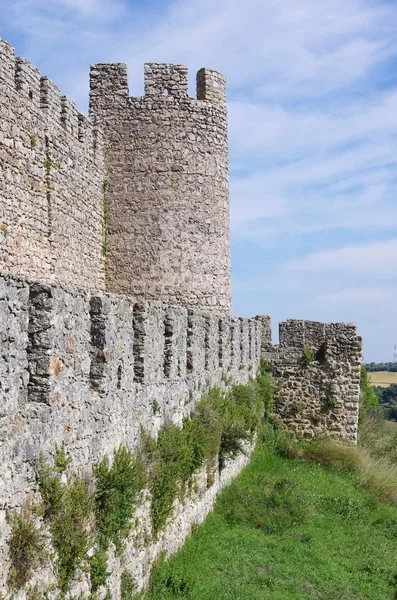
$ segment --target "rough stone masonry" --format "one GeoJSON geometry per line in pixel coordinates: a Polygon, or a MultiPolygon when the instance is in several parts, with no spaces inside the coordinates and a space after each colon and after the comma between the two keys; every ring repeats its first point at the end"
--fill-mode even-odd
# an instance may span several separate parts
{"type": "MultiPolygon", "coordinates": [[[[124,64],[100,64],[91,68],[90,118],[80,114],[74,104],[30,63],[16,56],[10,44],[0,39],[0,593],[8,597],[9,556],[8,545],[10,527],[5,516],[36,495],[35,466],[40,453],[53,458],[55,445],[64,446],[77,473],[89,474],[94,463],[111,454],[122,442],[135,450],[141,427],[155,436],[165,422],[180,424],[204,392],[217,385],[223,389],[254,377],[262,357],[269,362],[276,381],[276,412],[283,425],[301,437],[329,434],[345,442],[356,443],[362,342],[354,325],[291,321],[280,324],[279,346],[273,346],[269,316],[242,320],[230,316],[231,307],[226,83],[223,76],[206,68],[198,71],[196,99],[188,96],[187,69],[180,65],[146,64],[144,97],[129,98],[127,70],[124,64]]],[[[150,528],[148,503],[139,508],[133,535],[128,539],[124,559],[111,555],[109,584],[113,599],[119,599],[121,569],[128,568],[139,588],[147,583],[151,566],[161,551],[173,552],[183,543],[193,523],[201,522],[213,506],[218,491],[246,464],[249,450],[230,463],[207,490],[205,474],[198,474],[196,489],[187,500],[176,504],[173,519],[157,542],[146,541],[150,528]]],[[[73,584],[69,597],[89,597],[88,575],[82,572],[73,584]]],[[[56,579],[49,565],[36,573],[31,585],[51,586],[56,579]]],[[[13,598],[25,600],[28,591],[24,588],[13,598]]]]}

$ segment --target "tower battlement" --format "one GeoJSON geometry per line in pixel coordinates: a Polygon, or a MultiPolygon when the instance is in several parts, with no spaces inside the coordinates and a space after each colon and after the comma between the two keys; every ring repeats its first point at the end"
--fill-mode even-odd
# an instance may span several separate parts
{"type": "MultiPolygon", "coordinates": [[[[144,68],[144,97],[130,97],[134,100],[141,99],[171,101],[206,101],[224,111],[226,110],[226,80],[224,76],[216,71],[204,68],[200,69],[196,75],[196,98],[190,97],[188,91],[188,69],[185,65],[162,63],[145,63],[144,68]]],[[[127,65],[123,63],[100,63],[91,66],[90,73],[91,88],[90,95],[92,109],[97,106],[97,97],[113,99],[118,103],[126,101],[130,96],[129,92],[128,73],[127,65]]]]}
{"type": "Polygon", "coordinates": [[[0,208],[0,269],[46,281],[56,281],[95,290],[108,290],[134,296],[142,300],[158,300],[187,307],[230,312],[231,301],[229,233],[229,195],[226,90],[225,78],[214,71],[202,68],[197,75],[197,99],[188,96],[188,69],[182,65],[147,63],[144,68],[145,96],[129,97],[127,66],[122,63],[93,65],[90,74],[90,117],[81,114],[74,103],[61,93],[56,85],[27,60],[15,56],[14,48],[0,39],[0,144],[4,152],[0,174],[4,200],[0,208]]]}
{"type": "Polygon", "coordinates": [[[144,70],[145,96],[132,98],[129,94],[127,66],[120,63],[92,65],[90,76],[90,113],[103,128],[106,177],[110,184],[105,198],[109,209],[107,227],[109,250],[107,261],[107,286],[109,291],[133,295],[142,299],[159,300],[176,305],[229,312],[231,305],[229,214],[229,193],[226,82],[222,74],[203,68],[197,73],[197,99],[188,96],[188,71],[185,66],[154,63],[146,64],[144,70]]]}

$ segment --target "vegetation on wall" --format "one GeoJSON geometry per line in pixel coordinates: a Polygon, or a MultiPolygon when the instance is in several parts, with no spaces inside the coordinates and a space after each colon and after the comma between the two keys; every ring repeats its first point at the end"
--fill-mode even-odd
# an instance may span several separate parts
{"type": "MultiPolygon", "coordinates": [[[[50,466],[42,458],[39,462],[37,479],[42,503],[37,511],[50,534],[51,543],[55,553],[54,565],[61,597],[65,596],[78,572],[89,569],[93,596],[101,587],[105,588],[109,575],[107,562],[109,548],[112,543],[117,553],[122,554],[124,541],[131,531],[134,514],[143,490],[148,487],[151,495],[152,534],[154,538],[163,530],[172,514],[175,500],[183,498],[194,489],[195,475],[201,468],[207,468],[207,486],[214,484],[214,471],[223,469],[226,461],[244,450],[245,443],[253,442],[264,416],[271,412],[273,388],[264,363],[255,380],[251,379],[247,385],[236,385],[223,394],[218,387],[213,389],[197,403],[190,417],[184,418],[182,428],[169,422],[161,428],[156,441],[142,431],[142,447],[138,458],[123,444],[115,452],[111,462],[107,456],[94,467],[92,479],[82,478],[70,472],[71,457],[66,455],[64,447],[56,447],[54,465],[50,466]]],[[[13,559],[12,579],[14,587],[23,587],[44,558],[44,538],[34,521],[22,514],[12,516],[12,529],[10,547],[13,559]]],[[[130,572],[124,570],[121,583],[121,598],[130,598],[135,586],[130,572]]]]}
{"type": "Polygon", "coordinates": [[[9,584],[11,588],[16,589],[22,588],[30,579],[35,569],[44,561],[45,555],[44,550],[45,546],[45,542],[43,534],[36,524],[36,520],[27,506],[23,506],[20,513],[16,513],[9,516],[9,523],[11,527],[11,534],[8,542],[11,566],[9,577],[9,584]]]}
{"type": "Polygon", "coordinates": [[[308,346],[304,346],[303,351],[302,359],[304,364],[307,365],[311,364],[311,363],[315,362],[316,358],[315,354],[313,352],[308,346]]]}
{"type": "Polygon", "coordinates": [[[132,524],[131,520],[138,502],[139,496],[146,484],[146,475],[142,464],[135,458],[130,450],[124,446],[120,446],[115,452],[111,467],[107,456],[94,468],[95,486],[94,501],[95,518],[97,535],[96,540],[96,551],[91,560],[91,579],[94,592],[102,585],[105,585],[108,576],[107,567],[107,553],[110,543],[113,542],[118,552],[122,551],[123,540],[127,537],[130,532],[132,524]]]}
{"type": "Polygon", "coordinates": [[[87,557],[87,553],[92,542],[92,520],[93,508],[92,495],[86,481],[75,476],[70,477],[66,483],[62,483],[59,471],[56,466],[52,468],[42,463],[39,470],[38,477],[39,488],[42,498],[42,511],[44,522],[48,525],[51,536],[52,544],[56,552],[56,560],[55,564],[58,581],[58,586],[63,595],[67,593],[70,584],[78,568],[84,567],[87,557]]]}
{"type": "Polygon", "coordinates": [[[217,388],[212,389],[196,406],[190,418],[184,418],[182,429],[170,423],[161,428],[156,442],[144,435],[143,449],[149,466],[150,478],[152,530],[155,537],[165,526],[173,511],[174,501],[178,498],[182,499],[187,489],[192,487],[195,473],[206,464],[212,464],[217,457],[219,470],[223,468],[225,461],[243,451],[244,443],[252,441],[262,419],[265,407],[269,408],[272,391],[268,376],[262,369],[255,380],[251,380],[246,386],[239,385],[224,394],[217,388]]]}
{"type": "Polygon", "coordinates": [[[360,385],[360,421],[362,421],[368,411],[377,407],[378,403],[378,399],[376,395],[373,387],[368,376],[368,374],[364,365],[363,364],[361,368],[360,385]]]}

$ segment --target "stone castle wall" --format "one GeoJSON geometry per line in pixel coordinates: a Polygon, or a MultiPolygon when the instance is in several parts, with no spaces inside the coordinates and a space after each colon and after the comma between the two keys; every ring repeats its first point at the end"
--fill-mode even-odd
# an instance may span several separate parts
{"type": "Polygon", "coordinates": [[[360,387],[360,373],[362,358],[362,341],[354,324],[338,323],[325,324],[317,322],[297,320],[289,320],[279,324],[279,346],[273,346],[271,338],[270,317],[257,317],[262,323],[262,357],[269,362],[276,383],[275,406],[277,416],[287,429],[299,437],[311,438],[329,435],[343,441],[355,444],[357,439],[360,387]]]}
{"type": "Polygon", "coordinates": [[[142,300],[153,300],[186,307],[230,313],[231,301],[228,158],[226,84],[223,75],[204,68],[197,75],[197,100],[188,96],[187,68],[180,65],[145,64],[145,95],[141,98],[129,98],[126,66],[119,64],[95,65],[91,71],[90,107],[92,118],[83,117],[71,101],[62,96],[55,85],[26,60],[16,57],[10,44],[0,39],[0,269],[38,279],[131,295],[142,300]]]}
{"type": "Polygon", "coordinates": [[[124,64],[100,64],[91,68],[90,112],[102,126],[109,188],[105,198],[109,206],[107,275],[108,291],[131,294],[137,298],[163,301],[170,304],[221,312],[231,312],[230,241],[226,84],[223,76],[206,68],[197,73],[197,99],[189,97],[187,68],[181,65],[145,64],[145,96],[129,97],[127,69],[124,64]]]}
{"type": "MultiPolygon", "coordinates": [[[[355,444],[357,433],[361,345],[354,325],[290,321],[280,324],[280,345],[272,345],[270,318],[238,319],[231,316],[228,167],[226,94],[224,76],[203,68],[197,75],[197,98],[188,97],[186,68],[180,65],[145,65],[145,96],[130,99],[125,64],[95,65],[91,72],[90,119],[85,116],[27,61],[15,57],[12,47],[0,39],[0,592],[5,591],[9,568],[6,512],[16,510],[36,491],[35,466],[40,453],[49,458],[62,443],[73,460],[71,469],[88,476],[94,464],[123,443],[134,449],[139,445],[141,427],[154,436],[168,420],[180,425],[200,397],[216,385],[224,389],[254,377],[262,357],[269,362],[276,381],[276,409],[279,420],[296,435],[307,438],[327,434],[355,444]]],[[[246,464],[248,453],[229,463],[208,490],[205,473],[200,473],[189,501],[175,504],[175,517],[157,542],[142,543],[150,535],[149,503],[138,508],[136,533],[128,542],[124,558],[112,556],[110,585],[114,600],[119,598],[121,569],[128,568],[140,586],[146,584],[152,564],[161,551],[176,551],[188,534],[192,524],[203,520],[214,504],[216,493],[246,464]]],[[[87,574],[83,574],[72,590],[75,597],[88,596],[87,574]]],[[[51,585],[54,581],[53,570],[38,572],[38,581],[51,585]]],[[[16,600],[26,600],[23,591],[16,600]]]]}
{"type": "MultiPolygon", "coordinates": [[[[177,307],[171,308],[161,303],[143,303],[112,294],[95,293],[53,284],[33,283],[8,275],[0,276],[0,589],[5,592],[8,573],[7,535],[10,529],[6,521],[6,511],[18,509],[36,489],[35,468],[39,455],[53,456],[55,447],[63,445],[73,460],[71,468],[83,475],[91,473],[92,466],[123,443],[134,449],[138,445],[141,427],[154,436],[167,420],[180,425],[203,394],[216,385],[224,389],[229,385],[246,382],[255,375],[260,359],[260,324],[254,320],[229,318],[224,315],[197,312],[177,307]]],[[[114,558],[111,581],[113,598],[119,598],[119,576],[122,568],[129,567],[139,584],[146,582],[154,559],[163,550],[175,550],[187,535],[193,522],[202,521],[213,505],[217,491],[248,461],[245,455],[230,464],[209,490],[200,479],[193,499],[185,505],[178,505],[174,520],[161,539],[146,546],[130,539],[125,564],[120,564],[120,558],[114,558]]],[[[140,508],[139,521],[141,534],[148,521],[148,505],[140,508]]],[[[39,581],[50,584],[54,580],[52,571],[38,572],[39,581]]],[[[75,587],[75,595],[88,589],[83,575],[75,587]]]]}
{"type": "Polygon", "coordinates": [[[55,281],[99,290],[104,289],[104,274],[102,249],[103,191],[103,165],[100,139],[92,120],[80,114],[73,103],[61,95],[57,87],[26,60],[15,57],[13,48],[0,38],[0,269],[42,280],[55,281]]]}

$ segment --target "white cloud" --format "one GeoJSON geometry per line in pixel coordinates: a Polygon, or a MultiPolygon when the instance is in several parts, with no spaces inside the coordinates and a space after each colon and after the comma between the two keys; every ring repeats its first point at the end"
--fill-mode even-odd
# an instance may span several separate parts
{"type": "Polygon", "coordinates": [[[357,304],[367,305],[371,308],[394,300],[397,296],[397,286],[392,287],[380,287],[370,288],[366,287],[341,290],[337,292],[317,295],[313,299],[312,304],[320,304],[334,307],[350,305],[357,306],[357,304]]]}
{"type": "Polygon", "coordinates": [[[291,261],[285,265],[285,271],[291,271],[314,272],[327,273],[335,271],[340,272],[352,272],[356,274],[368,275],[375,280],[380,277],[396,277],[396,273],[395,260],[397,256],[397,239],[392,239],[386,241],[363,244],[341,248],[334,250],[314,253],[306,255],[297,260],[291,261]]]}

